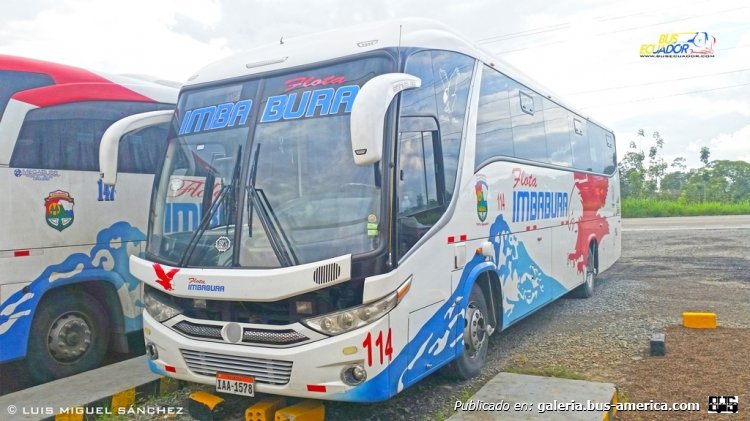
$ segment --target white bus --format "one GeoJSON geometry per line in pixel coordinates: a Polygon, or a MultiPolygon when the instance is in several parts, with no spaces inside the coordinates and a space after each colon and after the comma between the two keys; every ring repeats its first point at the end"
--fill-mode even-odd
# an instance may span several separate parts
{"type": "MultiPolygon", "coordinates": [[[[248,395],[257,392],[324,399],[367,402],[385,400],[442,367],[464,379],[477,375],[484,365],[490,334],[502,330],[568,292],[585,298],[593,293],[594,275],[610,267],[620,255],[619,185],[613,133],[435,22],[416,20],[372,24],[294,39],[228,58],[199,70],[181,90],[164,161],[154,185],[145,258],[131,256],[131,272],[144,283],[144,334],[152,371],[183,380],[215,385],[218,391],[248,395]],[[190,194],[192,206],[178,212],[175,204],[190,194]]],[[[110,178],[116,169],[107,166],[103,175],[110,178]]]]}
{"type": "Polygon", "coordinates": [[[132,134],[119,145],[121,181],[116,190],[102,184],[99,175],[99,141],[109,125],[129,115],[157,110],[173,111],[177,96],[177,88],[125,77],[95,73],[78,68],[18,57],[0,55],[0,197],[4,197],[5,205],[0,208],[0,364],[25,358],[30,376],[36,383],[98,367],[107,348],[127,352],[129,343],[138,345],[142,310],[139,281],[130,275],[128,256],[145,248],[148,199],[154,172],[165,148],[168,125],[150,127],[132,134]]]}

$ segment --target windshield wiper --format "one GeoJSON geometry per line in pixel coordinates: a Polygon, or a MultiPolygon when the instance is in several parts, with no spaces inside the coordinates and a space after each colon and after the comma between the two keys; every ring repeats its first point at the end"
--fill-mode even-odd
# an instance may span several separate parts
{"type": "MultiPolygon", "coordinates": [[[[241,157],[242,145],[238,145],[235,164],[232,173],[232,177],[229,184],[224,184],[222,179],[220,192],[214,201],[209,200],[213,195],[213,188],[216,176],[214,173],[218,172],[214,167],[209,167],[204,188],[202,206],[201,206],[203,213],[201,220],[196,230],[192,235],[189,241],[179,265],[185,267],[191,258],[199,240],[207,229],[213,216],[223,203],[226,209],[228,205],[224,203],[226,198],[231,197],[227,194],[232,187],[236,188],[239,180],[240,172],[241,157]]],[[[227,218],[226,224],[229,224],[229,218],[227,218]]]]}
{"type": "Polygon", "coordinates": [[[261,145],[258,143],[256,149],[248,182],[246,186],[250,200],[247,200],[248,226],[248,236],[252,237],[253,214],[256,207],[258,210],[258,217],[268,237],[269,242],[282,267],[286,267],[296,265],[297,260],[287,239],[277,222],[275,226],[271,220],[272,209],[261,189],[255,189],[255,180],[257,172],[259,154],[261,145]]]}

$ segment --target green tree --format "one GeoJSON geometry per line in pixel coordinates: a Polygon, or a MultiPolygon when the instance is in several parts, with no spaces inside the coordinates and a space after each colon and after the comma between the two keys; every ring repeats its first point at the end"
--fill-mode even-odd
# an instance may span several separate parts
{"type": "Polygon", "coordinates": [[[684,187],[687,183],[689,178],[689,174],[684,172],[676,171],[675,172],[671,172],[665,175],[661,181],[660,197],[671,200],[675,200],[679,199],[684,187]]]}
{"type": "Polygon", "coordinates": [[[645,153],[637,148],[635,142],[630,142],[629,149],[625,154],[623,158],[618,165],[618,169],[620,174],[621,186],[621,194],[623,198],[627,198],[631,197],[638,198],[644,197],[645,168],[644,164],[645,160],[645,153]]]}
{"type": "Polygon", "coordinates": [[[684,172],[687,168],[685,157],[676,157],[669,166],[674,171],[665,174],[660,183],[660,197],[671,200],[675,200],[679,198],[683,188],[688,179],[688,173],[684,172]]]}
{"type": "Polygon", "coordinates": [[[705,165],[703,166],[708,166],[709,164],[710,151],[708,147],[704,146],[700,148],[700,161],[705,165]]]}
{"type": "Polygon", "coordinates": [[[725,186],[724,194],[727,201],[734,203],[750,200],[750,163],[743,161],[718,160],[711,163],[711,180],[716,179],[716,183],[711,183],[712,186],[722,184],[725,186]]]}
{"type": "Polygon", "coordinates": [[[687,169],[686,160],[684,157],[676,157],[670,165],[673,168],[680,172],[684,172],[687,169]]]}
{"type": "Polygon", "coordinates": [[[647,173],[647,181],[645,185],[645,190],[650,196],[654,196],[657,191],[660,190],[660,183],[666,172],[668,165],[660,155],[660,153],[664,145],[664,141],[657,130],[652,134],[655,141],[655,145],[649,148],[649,157],[647,173]]]}

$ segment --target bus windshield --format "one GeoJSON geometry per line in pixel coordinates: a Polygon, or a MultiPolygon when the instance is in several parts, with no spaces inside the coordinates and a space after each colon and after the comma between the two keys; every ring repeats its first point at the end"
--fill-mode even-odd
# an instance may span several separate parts
{"type": "Polygon", "coordinates": [[[270,268],[309,263],[341,255],[366,253],[379,247],[378,225],[383,197],[381,164],[357,167],[352,158],[349,120],[352,104],[361,86],[374,76],[392,71],[395,63],[387,56],[374,56],[265,78],[195,89],[181,93],[164,164],[154,194],[148,250],[157,260],[179,266],[270,268]]]}

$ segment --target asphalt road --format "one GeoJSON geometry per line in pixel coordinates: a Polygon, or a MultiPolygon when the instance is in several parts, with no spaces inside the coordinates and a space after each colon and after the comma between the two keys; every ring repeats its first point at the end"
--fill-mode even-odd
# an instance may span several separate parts
{"type": "Polygon", "coordinates": [[[466,382],[457,382],[437,374],[432,375],[388,401],[369,405],[337,403],[327,404],[327,413],[334,419],[425,419],[446,418],[452,414],[453,402],[462,400],[500,371],[519,366],[546,367],[560,367],[583,374],[589,379],[619,383],[618,367],[643,354],[651,333],[662,331],[666,326],[679,323],[683,311],[710,311],[718,313],[719,325],[731,327],[750,327],[750,216],[628,219],[623,221],[623,252],[619,262],[599,276],[594,297],[586,300],[565,299],[556,301],[507,330],[492,337],[486,369],[480,377],[466,382]]]}
{"type": "Polygon", "coordinates": [[[369,405],[335,403],[327,405],[327,411],[336,419],[442,419],[453,414],[453,405],[458,399],[463,401],[498,372],[521,368],[544,369],[554,368],[583,375],[586,379],[617,384],[622,382],[621,369],[646,355],[652,333],[662,333],[667,326],[681,323],[681,314],[686,311],[717,312],[719,326],[750,328],[750,216],[738,216],[629,219],[623,221],[622,255],[616,264],[598,276],[594,297],[585,300],[563,299],[554,302],[505,331],[492,337],[485,370],[479,378],[460,383],[435,373],[387,402],[369,405]]]}
{"type": "Polygon", "coordinates": [[[707,216],[685,217],[655,218],[635,218],[623,220],[623,231],[647,231],[670,230],[695,230],[736,229],[750,229],[750,215],[731,215],[729,216],[707,216]]]}
{"type": "MultiPolygon", "coordinates": [[[[25,389],[36,385],[27,377],[24,361],[23,360],[10,363],[0,364],[0,396],[6,394],[25,389]]],[[[104,365],[107,365],[126,360],[138,355],[134,353],[121,353],[109,352],[105,357],[104,365]]]]}

